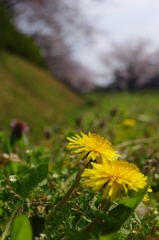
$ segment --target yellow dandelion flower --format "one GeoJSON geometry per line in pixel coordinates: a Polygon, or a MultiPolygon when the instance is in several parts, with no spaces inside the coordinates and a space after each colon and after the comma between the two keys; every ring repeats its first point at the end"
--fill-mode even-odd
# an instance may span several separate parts
{"type": "Polygon", "coordinates": [[[148,195],[146,193],[143,199],[143,202],[146,203],[150,202],[149,201],[148,195]]]}
{"type": "Polygon", "coordinates": [[[133,127],[136,125],[136,121],[132,119],[125,119],[123,122],[123,124],[124,126],[133,127]]]}
{"type": "Polygon", "coordinates": [[[104,186],[105,186],[105,188],[102,195],[102,198],[105,199],[107,195],[110,197],[110,201],[113,202],[114,199],[122,196],[122,191],[124,190],[126,195],[129,189],[136,190],[137,192],[139,188],[142,189],[144,188],[146,184],[147,176],[144,176],[136,166],[125,161],[120,160],[118,161],[105,162],[102,164],[92,163],[93,169],[85,169],[82,175],[82,177],[86,177],[90,179],[85,180],[84,183],[87,186],[92,187],[94,191],[98,190],[104,186]]]}
{"type": "MultiPolygon", "coordinates": [[[[149,200],[148,195],[147,192],[143,198],[143,201],[144,203],[148,203],[150,199],[149,200]]],[[[152,192],[152,189],[149,187],[147,191],[150,192],[152,192]]]]}
{"type": "Polygon", "coordinates": [[[99,163],[100,163],[105,160],[109,160],[110,161],[115,160],[116,155],[117,156],[120,156],[110,142],[102,137],[93,133],[90,133],[89,131],[88,135],[81,133],[81,136],[77,134],[71,138],[67,137],[68,140],[70,141],[67,146],[68,149],[76,149],[71,153],[74,155],[78,155],[77,161],[79,161],[85,158],[86,158],[86,163],[87,163],[91,160],[95,161],[95,160],[99,163]]]}

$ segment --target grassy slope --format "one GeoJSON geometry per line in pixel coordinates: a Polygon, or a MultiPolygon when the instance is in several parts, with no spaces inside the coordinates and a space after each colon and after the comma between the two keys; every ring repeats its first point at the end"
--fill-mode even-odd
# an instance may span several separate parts
{"type": "Polygon", "coordinates": [[[1,111],[0,118],[0,130],[8,127],[10,122],[14,119],[21,119],[27,121],[32,130],[32,133],[36,134],[42,132],[44,127],[48,125],[51,126],[55,123],[63,122],[76,108],[82,104],[81,99],[67,87],[55,79],[47,72],[16,56],[4,53],[1,53],[0,58],[0,106],[1,111]]]}

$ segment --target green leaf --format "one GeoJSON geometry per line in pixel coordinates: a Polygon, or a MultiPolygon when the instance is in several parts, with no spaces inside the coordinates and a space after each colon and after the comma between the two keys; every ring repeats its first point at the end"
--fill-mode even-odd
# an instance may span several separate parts
{"type": "Polygon", "coordinates": [[[3,210],[4,209],[0,208],[0,218],[3,214],[3,210]]]}
{"type": "Polygon", "coordinates": [[[135,209],[142,200],[147,191],[149,184],[147,184],[145,188],[141,191],[140,190],[139,195],[133,198],[123,198],[118,201],[118,206],[109,211],[109,213],[107,214],[103,212],[100,212],[98,216],[104,220],[105,222],[101,224],[97,224],[95,229],[93,231],[95,232],[96,227],[97,229],[98,227],[98,232],[103,232],[103,228],[105,232],[106,233],[110,233],[110,231],[113,232],[120,229],[123,224],[132,214],[135,210],[135,209]]]}
{"type": "Polygon", "coordinates": [[[21,200],[16,200],[18,201],[14,203],[14,205],[15,209],[13,210],[9,218],[7,218],[4,224],[4,230],[2,234],[1,239],[2,240],[6,239],[6,238],[10,232],[10,229],[12,225],[14,219],[21,206],[22,202],[21,200]]]}
{"type": "Polygon", "coordinates": [[[95,204],[97,200],[97,198],[95,196],[90,204],[90,208],[93,210],[98,211],[97,206],[96,208],[95,204]]]}
{"type": "Polygon", "coordinates": [[[148,189],[149,185],[149,182],[144,189],[139,193],[140,195],[133,198],[123,198],[118,201],[118,206],[112,209],[106,217],[106,214],[101,214],[99,215],[103,218],[104,217],[106,221],[106,228],[111,229],[109,228],[115,229],[119,229],[122,225],[131,215],[135,210],[138,205],[142,200],[148,189]]]}
{"type": "Polygon", "coordinates": [[[130,234],[131,230],[132,229],[126,229],[122,227],[121,226],[120,232],[123,238],[126,239],[129,234],[130,234]]]}
{"type": "Polygon", "coordinates": [[[124,222],[128,219],[135,210],[138,205],[142,200],[148,189],[149,185],[149,182],[144,189],[139,193],[140,195],[136,197],[132,198],[123,198],[118,201],[118,206],[113,209],[109,212],[109,216],[110,216],[116,219],[117,221],[117,227],[121,227],[124,222]]]}
{"type": "Polygon", "coordinates": [[[2,200],[0,200],[0,207],[3,207],[4,204],[2,200]]]}
{"type": "Polygon", "coordinates": [[[48,164],[43,164],[32,168],[28,171],[27,172],[22,179],[20,184],[17,189],[17,193],[24,199],[28,197],[29,197],[29,195],[39,187],[46,185],[47,181],[48,168],[48,164]]]}
{"type": "Polygon", "coordinates": [[[99,240],[114,240],[117,233],[117,231],[115,231],[113,232],[108,234],[104,236],[100,236],[99,240]]]}
{"type": "Polygon", "coordinates": [[[90,238],[90,236],[84,233],[82,233],[74,229],[67,228],[66,230],[65,228],[65,232],[70,239],[73,240],[82,240],[80,239],[85,240],[91,239],[90,238]]]}
{"type": "Polygon", "coordinates": [[[20,216],[19,216],[14,220],[13,225],[11,236],[11,240],[32,240],[32,231],[30,223],[27,216],[26,215],[22,215],[20,216]]]}
{"type": "Polygon", "coordinates": [[[59,209],[55,210],[57,211],[62,212],[67,212],[67,213],[71,210],[74,205],[74,203],[69,203],[68,205],[64,205],[59,209]]]}

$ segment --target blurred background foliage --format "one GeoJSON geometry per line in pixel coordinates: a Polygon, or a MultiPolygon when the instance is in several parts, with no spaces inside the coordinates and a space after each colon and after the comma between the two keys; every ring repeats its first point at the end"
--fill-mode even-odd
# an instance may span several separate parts
{"type": "Polygon", "coordinates": [[[8,51],[8,52],[16,54],[28,60],[41,67],[46,69],[47,67],[46,63],[44,59],[41,55],[40,49],[39,48],[29,37],[22,33],[17,30],[12,21],[12,14],[11,10],[7,9],[0,1],[0,49],[1,53],[4,50],[8,51]]]}

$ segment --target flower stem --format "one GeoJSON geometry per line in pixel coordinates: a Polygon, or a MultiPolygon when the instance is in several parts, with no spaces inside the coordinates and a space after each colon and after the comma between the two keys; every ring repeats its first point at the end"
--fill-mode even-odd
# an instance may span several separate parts
{"type": "Polygon", "coordinates": [[[54,207],[50,213],[46,216],[45,220],[46,222],[50,221],[55,214],[56,212],[55,210],[59,209],[67,200],[74,190],[80,181],[81,177],[82,172],[83,174],[84,168],[82,168],[77,174],[75,181],[71,187],[69,189],[64,196],[54,207]]]}
{"type": "MultiPolygon", "coordinates": [[[[81,232],[88,232],[89,231],[93,228],[94,228],[98,221],[99,221],[100,217],[101,216],[98,216],[94,218],[92,222],[87,225],[83,228],[82,227],[81,232]]],[[[110,197],[107,202],[103,208],[103,212],[105,212],[106,213],[109,209],[112,203],[110,200],[110,197]]]]}

